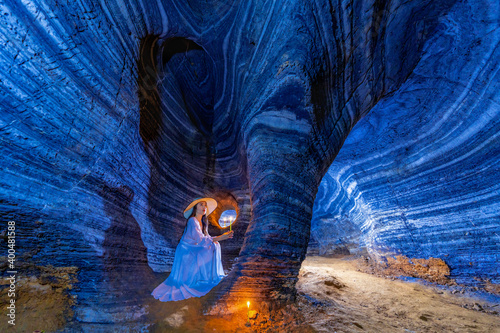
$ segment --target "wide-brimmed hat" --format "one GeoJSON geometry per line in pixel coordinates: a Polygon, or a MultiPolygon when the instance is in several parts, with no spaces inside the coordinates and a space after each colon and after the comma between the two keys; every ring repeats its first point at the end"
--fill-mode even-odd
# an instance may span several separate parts
{"type": "Polygon", "coordinates": [[[207,207],[208,211],[206,215],[208,216],[209,215],[215,210],[217,206],[217,202],[215,199],[206,197],[204,198],[198,198],[191,202],[188,206],[184,211],[184,214],[183,214],[185,218],[189,218],[195,205],[200,202],[204,200],[207,204],[207,207]]]}

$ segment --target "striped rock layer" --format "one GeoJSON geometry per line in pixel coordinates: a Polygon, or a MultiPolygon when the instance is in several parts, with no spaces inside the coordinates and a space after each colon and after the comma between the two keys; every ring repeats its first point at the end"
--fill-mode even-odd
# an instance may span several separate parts
{"type": "MultiPolygon", "coordinates": [[[[115,322],[141,317],[141,302],[171,268],[174,250],[186,224],[181,211],[196,197],[213,196],[227,208],[238,210],[234,238],[222,244],[226,269],[238,254],[228,278],[211,295],[228,303],[242,299],[265,299],[293,294],[297,275],[308,246],[314,201],[321,181],[353,126],[374,107],[393,116],[369,133],[394,141],[393,133],[381,134],[398,116],[408,118],[405,133],[417,133],[407,143],[433,144],[454,153],[445,160],[425,156],[436,149],[412,151],[410,165],[382,156],[367,165],[379,168],[392,163],[405,172],[417,175],[421,168],[441,167],[474,153],[463,146],[479,138],[466,135],[474,127],[495,147],[493,119],[498,108],[496,67],[498,35],[498,4],[493,1],[355,1],[120,1],[7,1],[0,4],[0,121],[2,168],[0,207],[3,219],[18,222],[18,254],[39,265],[79,266],[76,318],[83,322],[115,322]],[[425,117],[440,115],[441,123],[424,126],[425,120],[413,115],[418,111],[425,117]],[[450,132],[458,141],[446,139],[456,150],[435,141],[450,132]]],[[[410,228],[391,216],[390,205],[381,202],[380,218],[388,215],[382,239],[391,246],[396,233],[410,234],[410,228]]],[[[404,212],[415,218],[414,211],[428,212],[430,208],[416,207],[404,212]]],[[[481,162],[473,170],[494,168],[493,162],[481,162]]],[[[438,205],[446,205],[446,198],[426,198],[438,205]]],[[[222,232],[216,225],[211,227],[212,235],[222,232]]],[[[480,202],[487,193],[474,192],[480,202]]],[[[211,219],[215,222],[223,209],[218,210],[211,219]]],[[[367,177],[364,181],[386,188],[367,177]]],[[[354,225],[376,225],[353,221],[354,225]]]]}
{"type": "Polygon", "coordinates": [[[402,86],[392,94],[379,100],[370,113],[356,124],[320,184],[314,207],[309,252],[323,254],[368,252],[376,261],[387,262],[387,258],[400,254],[413,258],[441,258],[451,267],[450,277],[460,283],[471,284],[488,281],[500,284],[500,65],[498,5],[490,5],[483,8],[461,4],[441,19],[438,29],[425,46],[422,57],[402,86]],[[488,35],[479,31],[492,31],[488,35]]]}

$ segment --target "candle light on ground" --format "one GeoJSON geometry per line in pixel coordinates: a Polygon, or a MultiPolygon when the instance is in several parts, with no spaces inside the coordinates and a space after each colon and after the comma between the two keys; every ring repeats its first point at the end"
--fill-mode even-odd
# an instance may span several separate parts
{"type": "Polygon", "coordinates": [[[250,314],[249,305],[250,307],[250,303],[251,302],[247,301],[247,309],[248,307],[247,314],[247,324],[249,324],[250,314]]]}

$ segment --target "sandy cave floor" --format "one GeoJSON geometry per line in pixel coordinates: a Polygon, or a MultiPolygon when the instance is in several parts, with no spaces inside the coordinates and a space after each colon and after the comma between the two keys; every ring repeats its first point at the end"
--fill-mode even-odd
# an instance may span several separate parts
{"type": "Polygon", "coordinates": [[[148,312],[154,316],[155,324],[150,328],[150,332],[324,332],[332,333],[353,332],[400,333],[415,332],[463,332],[500,333],[500,296],[491,293],[469,292],[460,293],[465,289],[460,286],[442,286],[415,279],[411,282],[364,273],[364,261],[360,258],[349,257],[335,258],[308,256],[302,265],[297,285],[298,295],[296,302],[289,305],[282,315],[267,317],[258,314],[256,319],[251,321],[251,327],[245,327],[246,314],[235,314],[226,318],[203,315],[199,312],[200,297],[177,302],[152,302],[148,312]]]}
{"type": "Polygon", "coordinates": [[[302,265],[297,286],[299,293],[297,306],[305,321],[317,332],[500,332],[500,297],[491,294],[475,295],[456,293],[461,287],[446,287],[420,282],[409,282],[381,277],[361,272],[361,260],[352,258],[329,258],[314,256],[306,258],[302,265]]]}

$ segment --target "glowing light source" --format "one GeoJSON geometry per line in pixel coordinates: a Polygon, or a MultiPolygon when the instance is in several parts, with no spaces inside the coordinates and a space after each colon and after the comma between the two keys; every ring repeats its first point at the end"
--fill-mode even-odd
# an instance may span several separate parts
{"type": "Polygon", "coordinates": [[[219,218],[219,224],[222,228],[226,228],[229,224],[230,230],[231,232],[232,230],[232,224],[235,220],[237,216],[237,214],[235,210],[225,210],[221,215],[219,218]]]}
{"type": "Polygon", "coordinates": [[[247,324],[249,324],[249,311],[250,301],[247,301],[247,309],[248,307],[247,314],[247,324]]]}

